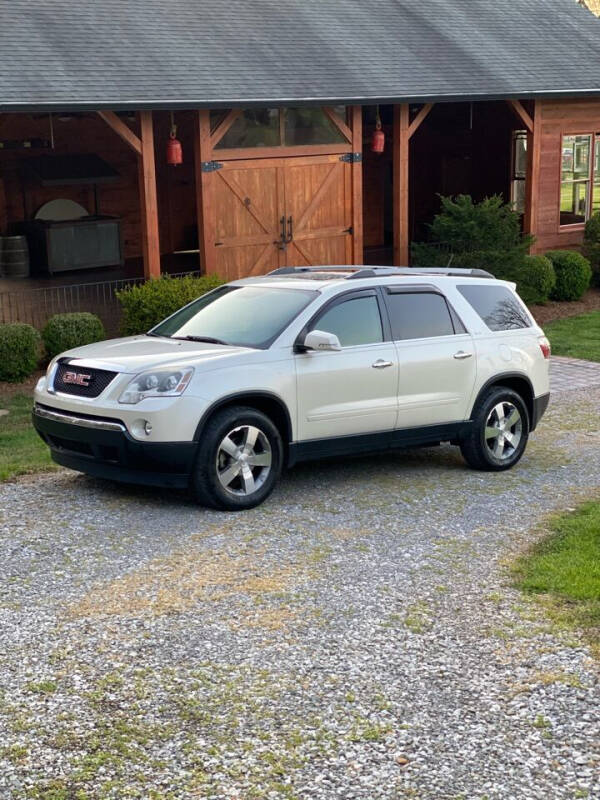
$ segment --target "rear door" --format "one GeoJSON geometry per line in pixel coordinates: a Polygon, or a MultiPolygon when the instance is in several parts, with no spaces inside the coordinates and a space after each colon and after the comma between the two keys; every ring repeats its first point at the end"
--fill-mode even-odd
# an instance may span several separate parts
{"type": "Polygon", "coordinates": [[[303,441],[393,430],[397,416],[398,361],[395,346],[385,334],[382,299],[376,290],[364,290],[342,295],[329,304],[309,325],[309,330],[321,330],[337,334],[343,349],[337,352],[309,352],[295,355],[298,393],[298,438],[303,441]]]}
{"type": "Polygon", "coordinates": [[[386,287],[384,293],[399,365],[398,413],[396,427],[402,429],[456,422],[466,419],[469,413],[469,404],[476,377],[476,355],[472,338],[444,296],[432,287],[386,287]]]}

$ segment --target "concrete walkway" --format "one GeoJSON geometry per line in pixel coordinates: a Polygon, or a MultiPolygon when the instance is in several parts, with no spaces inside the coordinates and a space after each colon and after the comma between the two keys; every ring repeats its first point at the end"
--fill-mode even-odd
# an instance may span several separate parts
{"type": "Polygon", "coordinates": [[[600,386],[600,363],[565,357],[551,356],[550,378],[552,391],[565,391],[600,386]]]}

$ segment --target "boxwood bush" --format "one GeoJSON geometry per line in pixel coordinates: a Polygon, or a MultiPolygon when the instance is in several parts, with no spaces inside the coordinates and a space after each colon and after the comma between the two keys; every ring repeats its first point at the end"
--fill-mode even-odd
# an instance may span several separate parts
{"type": "Polygon", "coordinates": [[[21,323],[0,324],[0,381],[17,382],[26,378],[36,370],[40,357],[41,342],[39,333],[30,325],[21,323]]]}
{"type": "Polygon", "coordinates": [[[517,269],[512,269],[501,275],[496,276],[513,281],[517,284],[517,291],[526,304],[542,304],[548,301],[556,283],[556,274],[552,263],[549,258],[542,255],[526,255],[517,269]]]}
{"type": "Polygon", "coordinates": [[[589,261],[582,255],[576,251],[562,250],[553,250],[545,254],[552,262],[556,276],[556,283],[550,297],[555,300],[564,301],[579,300],[589,287],[592,273],[589,261]]]}
{"type": "Polygon", "coordinates": [[[42,331],[42,337],[48,356],[53,357],[66,350],[99,341],[105,338],[105,332],[101,320],[94,314],[87,312],[57,314],[51,317],[42,331]]]}
{"type": "Polygon", "coordinates": [[[123,310],[123,318],[121,328],[123,335],[134,335],[144,333],[183,306],[200,296],[224,283],[222,279],[214,274],[200,277],[188,276],[181,278],[162,277],[139,285],[128,287],[116,293],[123,310]]]}

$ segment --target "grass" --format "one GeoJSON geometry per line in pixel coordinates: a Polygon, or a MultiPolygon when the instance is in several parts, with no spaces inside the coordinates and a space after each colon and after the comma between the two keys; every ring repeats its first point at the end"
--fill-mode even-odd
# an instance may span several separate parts
{"type": "Polygon", "coordinates": [[[555,321],[544,326],[544,331],[552,344],[552,352],[556,355],[566,356],[600,362],[600,310],[555,321]]]}
{"type": "Polygon", "coordinates": [[[31,419],[32,400],[30,395],[24,394],[16,394],[12,396],[0,396],[0,408],[10,412],[6,415],[0,416],[0,481],[5,481],[19,475],[27,474],[54,469],[49,453],[49,449],[42,441],[32,426],[31,419]]]}
{"type": "Polygon", "coordinates": [[[517,562],[515,569],[518,585],[524,591],[540,597],[556,622],[583,630],[589,637],[596,648],[600,646],[600,501],[585,504],[575,511],[555,517],[550,523],[547,537],[537,544],[517,562]]]}

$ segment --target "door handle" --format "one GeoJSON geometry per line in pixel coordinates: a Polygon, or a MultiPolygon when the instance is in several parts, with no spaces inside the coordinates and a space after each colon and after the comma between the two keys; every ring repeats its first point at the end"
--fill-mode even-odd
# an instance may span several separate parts
{"type": "Polygon", "coordinates": [[[458,351],[458,352],[454,354],[453,358],[459,360],[463,360],[472,357],[472,355],[474,354],[463,351],[458,351]]]}
{"type": "Polygon", "coordinates": [[[373,363],[372,367],[376,369],[382,369],[386,368],[391,367],[393,366],[393,362],[384,360],[385,359],[379,359],[373,363]]]}
{"type": "Polygon", "coordinates": [[[286,250],[286,219],[284,215],[280,219],[280,224],[281,228],[280,239],[274,243],[278,245],[278,249],[284,251],[286,250]]]}
{"type": "Polygon", "coordinates": [[[290,215],[287,220],[288,224],[288,229],[289,231],[287,235],[284,240],[286,244],[288,244],[292,242],[293,238],[293,219],[291,215],[290,215]]]}

